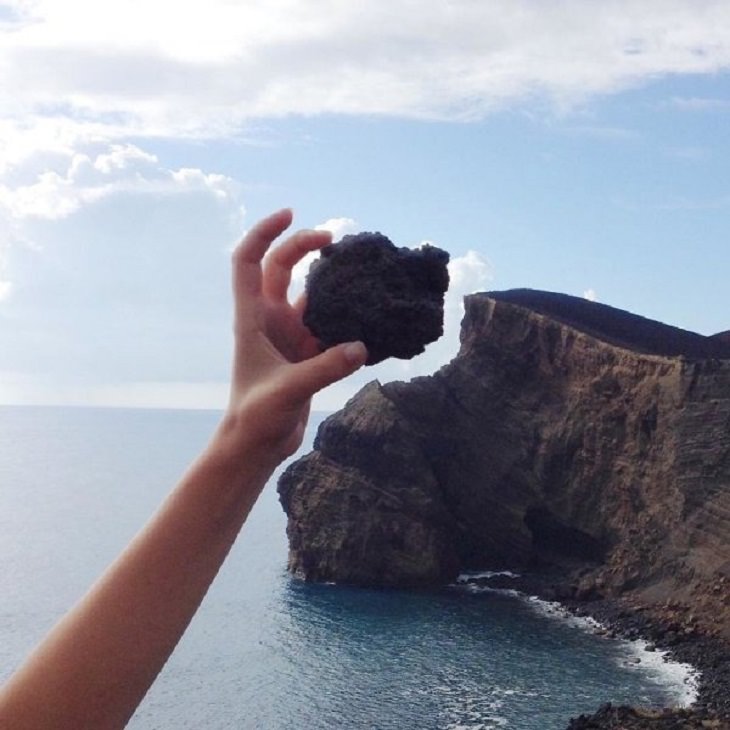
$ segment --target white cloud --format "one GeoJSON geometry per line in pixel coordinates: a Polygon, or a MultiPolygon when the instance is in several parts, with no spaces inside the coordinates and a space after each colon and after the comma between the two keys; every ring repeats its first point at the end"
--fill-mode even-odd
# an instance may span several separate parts
{"type": "Polygon", "coordinates": [[[597,300],[597,295],[594,289],[589,289],[585,291],[584,290],[583,297],[586,299],[592,302],[598,301],[597,300]]]}
{"type": "MultiPolygon", "coordinates": [[[[110,144],[104,151],[94,155],[81,152],[67,151],[66,155],[59,155],[53,169],[46,169],[36,175],[32,182],[0,183],[0,212],[3,208],[9,216],[16,219],[36,218],[50,220],[58,220],[69,216],[85,205],[94,203],[113,194],[135,192],[141,193],[172,194],[191,192],[206,192],[221,200],[235,200],[239,186],[232,179],[222,175],[205,173],[199,169],[185,168],[170,170],[163,167],[155,156],[131,144],[110,144]]],[[[30,167],[28,158],[24,162],[30,167]]]]}
{"type": "Polygon", "coordinates": [[[315,230],[325,230],[331,232],[334,241],[340,240],[344,235],[357,233],[357,223],[354,219],[346,217],[330,218],[323,223],[315,226],[315,230]]]}
{"type": "Polygon", "coordinates": [[[672,74],[715,73],[730,68],[730,6],[722,0],[617,0],[611,3],[507,1],[480,3],[473,0],[421,4],[415,12],[412,0],[378,0],[360,5],[347,0],[274,0],[264,3],[213,0],[172,5],[168,0],[137,2],[74,0],[11,1],[21,21],[0,26],[0,119],[11,120],[15,134],[30,135],[47,147],[62,146],[69,136],[99,135],[106,140],[131,136],[215,136],[236,134],[247,120],[291,114],[379,114],[432,119],[474,119],[504,107],[542,98],[561,108],[596,94],[609,94],[672,74]]]}
{"type": "Polygon", "coordinates": [[[459,304],[464,296],[478,290],[492,279],[492,266],[481,254],[470,249],[462,256],[454,258],[450,261],[448,266],[450,281],[448,296],[452,301],[457,296],[459,304]]]}
{"type": "Polygon", "coordinates": [[[422,355],[412,361],[405,362],[415,368],[419,374],[428,374],[452,359],[458,351],[459,338],[464,309],[463,303],[464,297],[472,293],[485,290],[493,278],[493,268],[490,262],[481,254],[473,250],[469,250],[463,255],[452,258],[448,265],[450,284],[445,299],[444,322],[444,336],[422,355]]]}

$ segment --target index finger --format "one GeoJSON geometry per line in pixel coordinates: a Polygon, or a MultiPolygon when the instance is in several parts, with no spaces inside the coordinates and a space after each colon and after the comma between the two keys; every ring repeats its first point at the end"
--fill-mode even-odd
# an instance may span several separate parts
{"type": "Polygon", "coordinates": [[[233,252],[233,279],[234,295],[245,294],[258,294],[261,289],[261,262],[266,252],[276,238],[288,228],[292,221],[293,215],[291,209],[283,209],[256,223],[249,231],[233,252]]]}

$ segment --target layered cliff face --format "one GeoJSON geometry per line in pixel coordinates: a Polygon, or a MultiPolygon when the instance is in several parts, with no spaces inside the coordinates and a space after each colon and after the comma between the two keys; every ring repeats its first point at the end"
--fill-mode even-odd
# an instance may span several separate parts
{"type": "Polygon", "coordinates": [[[460,571],[472,569],[559,570],[581,595],[627,595],[649,604],[671,601],[689,607],[705,627],[729,633],[730,591],[730,344],[725,337],[702,337],[584,300],[541,292],[522,290],[468,296],[458,357],[434,375],[407,383],[371,384],[320,427],[313,452],[293,464],[280,478],[280,497],[289,519],[290,569],[306,579],[388,586],[433,586],[453,580],[460,571]]]}

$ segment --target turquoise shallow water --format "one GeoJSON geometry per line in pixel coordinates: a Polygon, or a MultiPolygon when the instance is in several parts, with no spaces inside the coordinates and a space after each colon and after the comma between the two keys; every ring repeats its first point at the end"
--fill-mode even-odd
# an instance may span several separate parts
{"type": "MultiPolygon", "coordinates": [[[[133,729],[254,728],[281,730],[292,728],[491,728],[544,729],[565,727],[570,716],[608,701],[661,705],[679,700],[681,687],[664,668],[632,664],[637,648],[606,640],[549,615],[541,605],[498,593],[471,594],[453,589],[431,594],[368,590],[326,585],[305,585],[286,574],[285,520],[272,483],[263,495],[195,620],[130,725],[133,729]]],[[[0,678],[7,676],[18,661],[85,589],[141,525],[207,439],[217,421],[217,414],[204,412],[0,407],[0,678]]]]}

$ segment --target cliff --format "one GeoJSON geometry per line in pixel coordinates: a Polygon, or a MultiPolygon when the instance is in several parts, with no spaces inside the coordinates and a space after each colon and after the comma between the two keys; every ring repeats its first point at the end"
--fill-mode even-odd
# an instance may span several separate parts
{"type": "Polygon", "coordinates": [[[321,424],[313,452],[291,465],[279,480],[280,498],[288,517],[291,571],[306,579],[368,585],[425,587],[448,583],[464,570],[507,569],[559,575],[563,593],[581,598],[618,596],[641,607],[671,606],[686,625],[730,638],[730,342],[726,333],[708,338],[582,299],[528,290],[467,296],[459,354],[435,375],[404,383],[370,383],[340,411],[321,424]]]}

